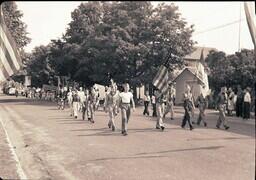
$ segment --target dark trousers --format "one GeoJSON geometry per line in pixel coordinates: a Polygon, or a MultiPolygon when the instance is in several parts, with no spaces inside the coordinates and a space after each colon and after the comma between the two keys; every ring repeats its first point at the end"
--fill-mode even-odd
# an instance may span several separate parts
{"type": "Polygon", "coordinates": [[[148,101],[144,101],[144,110],[143,115],[147,114],[148,115],[149,115],[149,111],[148,108],[149,102],[148,101]]]}
{"type": "Polygon", "coordinates": [[[243,115],[243,99],[239,98],[237,98],[236,107],[236,116],[238,117],[242,117],[243,115]]]}
{"type": "Polygon", "coordinates": [[[156,104],[152,104],[153,106],[153,112],[152,116],[155,117],[157,117],[156,106],[156,104]]]}
{"type": "Polygon", "coordinates": [[[244,102],[243,107],[243,118],[245,119],[249,119],[250,117],[250,103],[248,102],[244,102]]]}
{"type": "Polygon", "coordinates": [[[186,110],[185,109],[185,113],[182,123],[182,125],[180,126],[185,127],[186,123],[187,122],[188,122],[190,129],[192,126],[192,125],[190,117],[190,113],[186,110]]]}

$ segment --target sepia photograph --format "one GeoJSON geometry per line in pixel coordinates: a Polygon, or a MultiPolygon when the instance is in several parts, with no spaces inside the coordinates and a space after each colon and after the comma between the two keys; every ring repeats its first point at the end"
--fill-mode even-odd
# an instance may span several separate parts
{"type": "Polygon", "coordinates": [[[5,1],[0,3],[0,180],[255,180],[255,132],[256,52],[256,20],[255,1],[5,1]]]}

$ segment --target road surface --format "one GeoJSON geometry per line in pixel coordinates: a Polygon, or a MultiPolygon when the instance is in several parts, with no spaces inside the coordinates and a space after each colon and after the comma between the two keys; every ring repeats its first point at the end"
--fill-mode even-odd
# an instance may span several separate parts
{"type": "Polygon", "coordinates": [[[167,114],[166,127],[164,133],[154,128],[157,119],[142,115],[143,107],[138,107],[131,117],[128,127],[128,136],[122,136],[120,129],[121,125],[120,114],[116,119],[118,130],[114,132],[107,128],[108,115],[102,111],[97,111],[94,124],[81,120],[81,115],[76,119],[69,116],[69,109],[58,110],[53,103],[10,96],[0,95],[0,177],[7,179],[57,179],[108,180],[186,180],[228,180],[253,180],[255,176],[255,120],[251,119],[247,121],[234,117],[228,117],[230,127],[228,131],[215,128],[217,117],[217,111],[207,110],[207,117],[208,127],[197,127],[192,131],[180,127],[184,110],[180,107],[175,107],[175,120],[171,121],[167,114]]]}

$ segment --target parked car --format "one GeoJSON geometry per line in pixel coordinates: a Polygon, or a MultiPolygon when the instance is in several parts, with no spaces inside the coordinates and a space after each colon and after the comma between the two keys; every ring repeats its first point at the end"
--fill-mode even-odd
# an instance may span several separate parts
{"type": "Polygon", "coordinates": [[[10,87],[12,88],[9,88],[8,94],[11,95],[15,95],[16,88],[10,87]]]}

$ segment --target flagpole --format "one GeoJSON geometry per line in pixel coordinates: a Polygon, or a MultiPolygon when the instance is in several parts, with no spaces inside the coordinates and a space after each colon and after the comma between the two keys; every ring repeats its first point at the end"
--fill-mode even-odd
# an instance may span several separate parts
{"type": "Polygon", "coordinates": [[[240,12],[239,25],[239,29],[238,42],[238,52],[240,52],[241,48],[241,42],[240,44],[241,38],[240,39],[241,35],[241,6],[242,8],[241,3],[243,2],[240,2],[240,12]]]}

